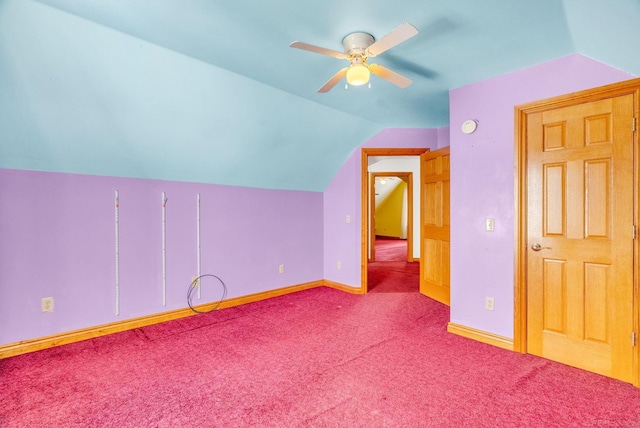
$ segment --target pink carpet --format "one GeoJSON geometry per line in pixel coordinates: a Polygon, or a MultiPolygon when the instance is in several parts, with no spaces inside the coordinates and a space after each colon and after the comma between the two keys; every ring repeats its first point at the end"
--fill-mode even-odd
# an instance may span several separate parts
{"type": "Polygon", "coordinates": [[[417,293],[389,293],[354,295],[326,288],[320,288],[7,359],[0,361],[0,426],[5,427],[546,427],[640,427],[640,390],[630,385],[539,358],[506,351],[447,333],[448,308],[417,293]]]}
{"type": "Polygon", "coordinates": [[[407,240],[394,238],[383,237],[377,236],[375,240],[375,262],[407,262],[407,240]]]}
{"type": "Polygon", "coordinates": [[[405,262],[377,262],[368,264],[368,291],[374,293],[402,293],[419,292],[419,273],[420,267],[418,262],[411,263],[405,262]]]}
{"type": "Polygon", "coordinates": [[[376,261],[368,264],[368,291],[374,293],[396,293],[419,292],[419,274],[420,266],[418,262],[407,262],[407,240],[376,237],[376,261]]]}

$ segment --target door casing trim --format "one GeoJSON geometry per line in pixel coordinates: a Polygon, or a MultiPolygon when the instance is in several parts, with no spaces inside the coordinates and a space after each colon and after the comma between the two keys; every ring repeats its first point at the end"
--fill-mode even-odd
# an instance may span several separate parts
{"type": "Polygon", "coordinates": [[[361,151],[361,285],[360,292],[364,294],[368,289],[368,277],[367,273],[368,259],[369,233],[369,177],[368,166],[369,156],[419,156],[423,153],[430,151],[430,148],[362,148],[361,151]]]}

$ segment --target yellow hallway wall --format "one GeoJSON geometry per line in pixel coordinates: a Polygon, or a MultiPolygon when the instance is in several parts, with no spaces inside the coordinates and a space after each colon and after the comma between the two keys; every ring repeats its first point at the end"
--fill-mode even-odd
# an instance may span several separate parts
{"type": "Polygon", "coordinates": [[[402,238],[407,234],[402,231],[403,224],[402,217],[404,211],[403,206],[406,202],[405,197],[408,184],[401,180],[400,182],[390,195],[388,196],[376,210],[375,215],[376,235],[402,238]]]}

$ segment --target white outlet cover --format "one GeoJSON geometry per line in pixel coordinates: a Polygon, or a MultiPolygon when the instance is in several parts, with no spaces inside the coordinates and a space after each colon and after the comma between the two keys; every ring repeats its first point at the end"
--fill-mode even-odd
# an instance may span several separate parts
{"type": "Polygon", "coordinates": [[[42,298],[41,301],[41,308],[42,312],[53,312],[54,308],[54,301],[53,297],[49,297],[47,298],[42,298]]]}
{"type": "Polygon", "coordinates": [[[492,311],[494,310],[494,298],[490,297],[487,297],[485,301],[485,309],[492,311]]]}

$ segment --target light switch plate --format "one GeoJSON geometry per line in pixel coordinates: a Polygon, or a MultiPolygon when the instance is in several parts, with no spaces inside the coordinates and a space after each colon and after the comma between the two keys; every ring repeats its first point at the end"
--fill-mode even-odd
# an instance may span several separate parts
{"type": "Polygon", "coordinates": [[[486,218],[488,219],[485,219],[485,230],[488,231],[493,232],[494,230],[494,219],[490,218],[486,218]]]}

